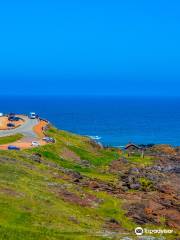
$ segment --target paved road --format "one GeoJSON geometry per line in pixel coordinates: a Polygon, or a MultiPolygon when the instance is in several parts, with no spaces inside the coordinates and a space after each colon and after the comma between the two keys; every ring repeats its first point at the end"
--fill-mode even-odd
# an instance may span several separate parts
{"type": "Polygon", "coordinates": [[[25,121],[24,124],[23,124],[19,127],[14,129],[8,130],[1,130],[0,133],[0,137],[11,135],[13,135],[19,133],[23,134],[26,137],[33,137],[31,138],[37,137],[36,133],[33,131],[33,127],[38,124],[38,120],[36,119],[30,119],[27,117],[23,117],[25,121]]]}

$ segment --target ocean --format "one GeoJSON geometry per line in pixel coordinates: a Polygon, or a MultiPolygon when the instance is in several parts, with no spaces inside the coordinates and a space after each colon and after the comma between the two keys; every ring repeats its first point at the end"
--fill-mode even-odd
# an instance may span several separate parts
{"type": "Polygon", "coordinates": [[[11,112],[24,113],[35,112],[43,118],[47,119],[58,128],[80,134],[90,136],[106,145],[117,146],[123,146],[130,142],[141,144],[147,144],[151,143],[160,144],[170,144],[176,146],[180,145],[180,98],[156,98],[120,97],[47,97],[14,97],[0,97],[0,112],[6,113],[11,112]]]}

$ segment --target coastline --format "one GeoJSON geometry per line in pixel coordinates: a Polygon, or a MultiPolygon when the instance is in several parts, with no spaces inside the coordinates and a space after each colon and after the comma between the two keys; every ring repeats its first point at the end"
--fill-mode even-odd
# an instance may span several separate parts
{"type": "Polygon", "coordinates": [[[1,112],[12,112],[12,102],[21,102],[21,104],[13,107],[15,112],[22,112],[27,113],[33,110],[44,118],[49,120],[53,125],[60,129],[62,129],[82,135],[98,136],[102,138],[100,140],[104,145],[115,146],[123,146],[130,142],[134,142],[137,144],[147,144],[151,143],[156,144],[169,144],[173,146],[180,146],[180,130],[179,126],[180,118],[180,98],[152,98],[104,97],[63,97],[59,96],[55,97],[50,96],[28,97],[10,97],[1,97],[1,103],[5,102],[7,105],[0,104],[1,112]]]}

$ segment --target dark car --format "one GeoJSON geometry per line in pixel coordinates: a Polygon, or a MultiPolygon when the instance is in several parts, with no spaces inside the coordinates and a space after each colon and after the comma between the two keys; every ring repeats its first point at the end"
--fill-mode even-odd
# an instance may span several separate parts
{"type": "Polygon", "coordinates": [[[20,148],[13,145],[9,145],[8,148],[8,150],[20,150],[20,148]]]}
{"type": "Polygon", "coordinates": [[[18,121],[22,118],[20,118],[16,116],[9,116],[8,119],[10,121],[18,121]]]}
{"type": "Polygon", "coordinates": [[[7,127],[15,127],[15,124],[11,123],[7,123],[7,127]]]}

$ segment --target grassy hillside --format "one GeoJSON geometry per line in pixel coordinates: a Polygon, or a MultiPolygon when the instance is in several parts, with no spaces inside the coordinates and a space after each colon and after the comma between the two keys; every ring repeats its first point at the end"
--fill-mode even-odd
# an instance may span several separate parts
{"type": "Polygon", "coordinates": [[[7,136],[3,137],[0,137],[0,145],[5,144],[12,143],[17,141],[21,139],[23,136],[22,134],[16,134],[14,135],[7,136]]]}
{"type": "Polygon", "coordinates": [[[108,148],[104,149],[97,145],[88,138],[72,134],[64,131],[60,131],[54,128],[50,128],[47,133],[56,139],[56,143],[29,150],[17,151],[0,151],[0,239],[5,240],[44,240],[67,239],[108,239],[113,236],[115,240],[125,233],[133,233],[136,224],[130,219],[126,218],[126,213],[122,206],[124,200],[112,193],[112,189],[118,190],[119,175],[108,170],[112,161],[119,158],[122,153],[117,150],[108,148]]]}

